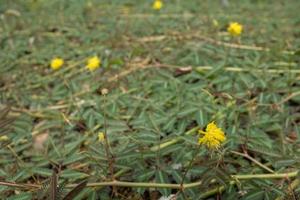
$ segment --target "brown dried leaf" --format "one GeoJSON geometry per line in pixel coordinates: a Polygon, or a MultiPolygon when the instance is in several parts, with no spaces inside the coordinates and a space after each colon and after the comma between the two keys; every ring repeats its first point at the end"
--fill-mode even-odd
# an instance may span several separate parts
{"type": "Polygon", "coordinates": [[[48,138],[49,134],[47,133],[41,133],[43,134],[39,134],[34,137],[33,142],[33,148],[37,151],[42,151],[46,148],[45,147],[44,145],[48,138]]]}

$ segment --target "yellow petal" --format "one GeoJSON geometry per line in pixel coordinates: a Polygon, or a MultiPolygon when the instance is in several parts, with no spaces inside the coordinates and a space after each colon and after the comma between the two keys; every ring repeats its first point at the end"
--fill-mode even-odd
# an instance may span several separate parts
{"type": "Polygon", "coordinates": [[[87,63],[86,68],[90,70],[91,71],[93,71],[100,67],[101,61],[97,56],[96,56],[89,58],[87,61],[87,63]]]}
{"type": "Polygon", "coordinates": [[[61,68],[64,63],[64,60],[60,58],[54,58],[53,60],[52,58],[50,65],[53,70],[57,70],[61,68]]]}
{"type": "Polygon", "coordinates": [[[103,132],[99,132],[98,135],[98,140],[99,142],[103,142],[105,139],[105,134],[103,132]]]}
{"type": "Polygon", "coordinates": [[[156,10],[160,10],[161,9],[163,5],[162,1],[159,0],[155,0],[152,6],[153,9],[156,10]]]}

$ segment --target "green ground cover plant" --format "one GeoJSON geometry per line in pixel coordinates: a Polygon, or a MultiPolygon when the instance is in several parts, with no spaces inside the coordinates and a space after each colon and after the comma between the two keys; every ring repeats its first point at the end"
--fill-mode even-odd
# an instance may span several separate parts
{"type": "Polygon", "coordinates": [[[299,169],[300,163],[300,21],[299,13],[300,1],[294,0],[269,1],[265,0],[245,1],[232,0],[226,6],[217,1],[175,0],[163,1],[107,0],[13,0],[0,0],[0,199],[18,200],[35,199],[162,199],[219,199],[272,200],[299,199],[300,189],[299,169]]]}

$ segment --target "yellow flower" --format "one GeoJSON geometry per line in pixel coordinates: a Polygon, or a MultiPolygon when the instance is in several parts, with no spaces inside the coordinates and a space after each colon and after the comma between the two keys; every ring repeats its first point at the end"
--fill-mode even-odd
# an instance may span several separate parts
{"type": "Polygon", "coordinates": [[[219,26],[219,22],[215,19],[214,20],[213,18],[212,23],[214,27],[218,27],[219,26]]]}
{"type": "Polygon", "coordinates": [[[238,36],[242,33],[243,29],[243,26],[240,24],[236,22],[231,22],[233,23],[230,23],[227,29],[228,32],[233,36],[238,36]]]}
{"type": "Polygon", "coordinates": [[[91,71],[93,71],[100,67],[101,61],[97,56],[96,56],[89,58],[87,61],[87,63],[86,68],[90,70],[91,71]]]}
{"type": "Polygon", "coordinates": [[[105,134],[103,132],[99,132],[98,135],[98,140],[99,142],[103,142],[105,139],[105,134]]]}
{"type": "Polygon", "coordinates": [[[5,135],[1,136],[0,137],[0,143],[2,141],[6,141],[10,139],[5,135]]]}
{"type": "Polygon", "coordinates": [[[203,134],[204,136],[199,138],[199,139],[198,143],[201,144],[205,145],[210,149],[218,149],[222,143],[226,140],[226,137],[223,131],[213,122],[212,122],[208,124],[205,131],[199,130],[199,134],[203,134]]]}
{"type": "Polygon", "coordinates": [[[160,0],[155,0],[153,3],[152,8],[155,10],[160,10],[162,8],[163,4],[164,3],[160,0]]]}
{"type": "Polygon", "coordinates": [[[64,63],[64,60],[60,58],[55,58],[51,60],[51,64],[50,65],[53,70],[57,70],[61,68],[64,63]]]}

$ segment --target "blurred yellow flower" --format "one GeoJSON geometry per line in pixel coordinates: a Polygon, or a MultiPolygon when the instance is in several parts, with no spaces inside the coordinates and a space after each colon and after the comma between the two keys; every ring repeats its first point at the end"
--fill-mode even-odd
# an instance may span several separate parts
{"type": "Polygon", "coordinates": [[[1,136],[0,137],[0,142],[3,141],[7,141],[9,138],[5,135],[1,136]]]}
{"type": "Polygon", "coordinates": [[[105,134],[103,132],[99,132],[98,135],[98,140],[99,142],[103,142],[105,139],[105,134]]]}
{"type": "Polygon", "coordinates": [[[218,27],[219,26],[219,22],[215,19],[213,19],[212,22],[213,26],[218,27]]]}
{"type": "Polygon", "coordinates": [[[243,29],[243,26],[240,24],[236,22],[231,22],[233,23],[230,23],[227,29],[228,32],[233,36],[238,36],[242,33],[243,29]]]}
{"type": "Polygon", "coordinates": [[[64,63],[64,60],[60,58],[54,58],[53,60],[52,58],[50,65],[53,70],[57,70],[61,68],[64,63]]]}
{"type": "Polygon", "coordinates": [[[100,67],[101,61],[97,56],[96,56],[89,58],[87,61],[87,63],[86,68],[90,70],[91,71],[93,71],[100,67]]]}
{"type": "Polygon", "coordinates": [[[152,8],[155,10],[160,10],[163,6],[163,2],[160,0],[155,0],[153,3],[152,8]]]}
{"type": "Polygon", "coordinates": [[[216,122],[212,122],[208,124],[205,131],[199,130],[199,134],[203,134],[204,136],[199,138],[199,139],[198,143],[201,144],[205,145],[210,149],[218,149],[222,143],[226,140],[226,137],[224,133],[215,123],[216,122]]]}

